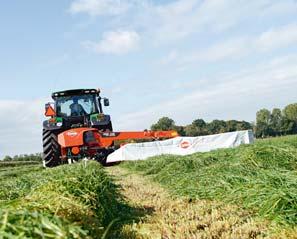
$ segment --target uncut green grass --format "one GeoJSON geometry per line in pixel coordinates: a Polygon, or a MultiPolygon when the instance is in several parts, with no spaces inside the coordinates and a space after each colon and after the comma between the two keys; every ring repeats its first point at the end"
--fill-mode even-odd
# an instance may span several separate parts
{"type": "Polygon", "coordinates": [[[0,168],[14,167],[23,166],[32,165],[36,165],[41,164],[41,162],[35,161],[0,161],[0,168]]]}
{"type": "Polygon", "coordinates": [[[231,149],[223,149],[214,151],[207,153],[198,153],[187,156],[173,156],[167,155],[155,157],[145,161],[130,162],[121,164],[122,167],[148,175],[168,189],[173,195],[181,197],[187,197],[191,199],[203,199],[221,201],[237,205],[242,208],[250,210],[252,215],[275,221],[280,225],[288,226],[297,225],[297,136],[290,136],[266,140],[258,140],[254,145],[246,145],[231,149]]]}
{"type": "MultiPolygon", "coordinates": [[[[11,238],[104,238],[108,237],[109,232],[117,222],[125,220],[125,216],[130,212],[119,193],[118,188],[97,161],[77,164],[61,166],[53,169],[42,169],[37,166],[29,166],[22,168],[17,167],[13,169],[8,168],[7,172],[14,173],[9,177],[7,174],[5,180],[1,181],[0,190],[0,238],[6,239],[11,238]]],[[[1,171],[2,177],[5,171],[1,171]]]]}

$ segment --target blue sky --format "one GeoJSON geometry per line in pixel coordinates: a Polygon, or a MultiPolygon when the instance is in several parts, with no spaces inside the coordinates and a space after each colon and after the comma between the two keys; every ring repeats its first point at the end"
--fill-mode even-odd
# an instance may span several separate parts
{"type": "Polygon", "coordinates": [[[0,12],[0,80],[1,84],[0,107],[0,157],[7,154],[41,152],[41,122],[43,118],[43,108],[52,91],[75,88],[101,88],[104,96],[109,96],[112,105],[105,111],[112,115],[115,130],[141,130],[148,127],[159,118],[164,115],[171,117],[179,124],[188,124],[195,118],[214,119],[235,119],[254,120],[256,111],[261,108],[282,107],[287,104],[297,101],[297,2],[293,0],[252,0],[248,1],[228,0],[165,0],[161,1],[145,0],[94,0],[22,1],[11,0],[1,3],[0,12]]]}

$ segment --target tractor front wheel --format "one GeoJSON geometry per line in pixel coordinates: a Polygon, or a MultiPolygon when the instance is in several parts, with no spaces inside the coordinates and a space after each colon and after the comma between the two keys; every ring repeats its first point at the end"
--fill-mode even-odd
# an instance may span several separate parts
{"type": "Polygon", "coordinates": [[[60,145],[59,145],[57,140],[57,136],[54,132],[47,130],[43,129],[43,163],[44,167],[53,167],[57,166],[61,164],[61,162],[60,155],[61,157],[60,145]]]}

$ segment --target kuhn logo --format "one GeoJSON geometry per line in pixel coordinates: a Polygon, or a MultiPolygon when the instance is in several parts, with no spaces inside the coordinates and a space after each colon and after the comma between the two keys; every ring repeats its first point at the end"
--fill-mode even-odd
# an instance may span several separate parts
{"type": "Polygon", "coordinates": [[[186,149],[189,147],[190,147],[191,143],[190,145],[190,142],[186,141],[183,141],[180,145],[181,148],[186,149]]]}
{"type": "Polygon", "coordinates": [[[67,136],[74,137],[78,135],[78,133],[73,131],[69,131],[71,132],[67,132],[67,136]]]}

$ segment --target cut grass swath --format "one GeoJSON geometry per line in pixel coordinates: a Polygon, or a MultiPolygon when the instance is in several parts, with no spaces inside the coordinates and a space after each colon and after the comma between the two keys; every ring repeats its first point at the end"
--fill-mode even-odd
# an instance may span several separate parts
{"type": "Polygon", "coordinates": [[[0,214],[0,232],[1,238],[101,238],[101,236],[108,237],[110,233],[106,230],[113,229],[113,234],[120,230],[122,224],[127,222],[133,215],[133,210],[125,204],[119,192],[117,187],[103,169],[97,162],[89,162],[86,164],[67,165],[48,170],[42,170],[22,175],[14,180],[7,179],[1,186],[3,190],[0,194],[1,201],[0,214]],[[116,219],[122,222],[115,225],[116,219]],[[9,186],[5,191],[5,187],[9,186]]]}
{"type": "Polygon", "coordinates": [[[151,175],[155,181],[161,183],[164,187],[169,189],[173,195],[178,196],[187,197],[191,199],[208,199],[234,204],[251,211],[253,215],[268,219],[276,222],[279,224],[295,226],[297,222],[297,139],[296,136],[287,137],[265,140],[259,140],[253,145],[241,146],[234,149],[226,149],[218,150],[207,153],[198,153],[184,157],[167,155],[156,157],[149,160],[125,163],[121,165],[132,170],[143,172],[146,175],[151,175]]]}

